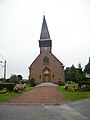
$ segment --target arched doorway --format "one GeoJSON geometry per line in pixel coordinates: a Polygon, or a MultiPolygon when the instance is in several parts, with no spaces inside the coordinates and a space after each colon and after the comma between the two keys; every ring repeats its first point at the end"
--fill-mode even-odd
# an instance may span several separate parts
{"type": "Polygon", "coordinates": [[[43,71],[43,78],[44,82],[50,82],[50,70],[46,67],[43,71]]]}

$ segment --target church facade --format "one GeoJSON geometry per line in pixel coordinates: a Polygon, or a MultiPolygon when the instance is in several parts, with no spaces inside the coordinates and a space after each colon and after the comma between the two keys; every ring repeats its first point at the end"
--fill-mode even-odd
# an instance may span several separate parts
{"type": "Polygon", "coordinates": [[[57,83],[59,81],[64,82],[64,67],[62,63],[52,54],[52,39],[51,41],[50,37],[46,21],[45,16],[43,16],[43,19],[41,31],[39,43],[40,51],[40,53],[30,66],[29,68],[29,72],[30,78],[34,78],[35,79],[35,83],[38,84],[45,82],[50,82],[57,83]]]}

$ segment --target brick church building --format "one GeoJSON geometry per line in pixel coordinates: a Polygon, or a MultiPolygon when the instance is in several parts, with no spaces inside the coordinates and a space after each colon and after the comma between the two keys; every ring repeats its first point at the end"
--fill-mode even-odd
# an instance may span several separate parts
{"type": "Polygon", "coordinates": [[[37,84],[45,82],[50,82],[57,83],[59,81],[64,82],[64,67],[62,63],[52,54],[52,40],[50,39],[50,35],[48,29],[46,21],[45,16],[43,16],[43,19],[41,31],[39,43],[40,51],[40,53],[30,66],[29,69],[30,78],[34,78],[35,79],[35,83],[37,84]]]}

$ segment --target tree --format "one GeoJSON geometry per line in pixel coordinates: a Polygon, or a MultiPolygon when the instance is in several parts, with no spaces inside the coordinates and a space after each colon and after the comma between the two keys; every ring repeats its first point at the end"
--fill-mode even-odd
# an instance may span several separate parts
{"type": "Polygon", "coordinates": [[[82,70],[81,64],[79,62],[78,67],[79,68],[75,68],[75,66],[73,64],[71,67],[67,67],[65,70],[65,81],[72,81],[76,82],[85,80],[85,74],[82,70]]]}
{"type": "Polygon", "coordinates": [[[13,74],[15,75],[11,75],[10,80],[12,82],[17,83],[18,82],[18,78],[17,75],[13,74]]]}
{"type": "Polygon", "coordinates": [[[86,72],[84,73],[90,74],[90,59],[87,65],[86,64],[84,71],[86,72]]]}
{"type": "Polygon", "coordinates": [[[76,69],[74,65],[70,66],[72,67],[67,67],[65,71],[65,81],[76,81],[76,69]]]}
{"type": "Polygon", "coordinates": [[[22,75],[17,75],[18,81],[22,80],[23,76],[22,78],[22,75]]]}

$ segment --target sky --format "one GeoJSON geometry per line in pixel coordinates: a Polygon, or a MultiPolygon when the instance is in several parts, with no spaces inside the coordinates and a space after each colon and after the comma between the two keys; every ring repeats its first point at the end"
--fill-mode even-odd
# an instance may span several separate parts
{"type": "Polygon", "coordinates": [[[30,65],[38,55],[40,51],[38,40],[40,39],[40,35],[42,24],[43,16],[45,13],[47,24],[52,42],[52,53],[63,63],[65,67],[69,67],[73,64],[74,64],[76,68],[77,66],[80,62],[83,68],[83,69],[88,62],[90,55],[90,0],[0,0],[0,61],[4,62],[0,64],[0,78],[2,78],[3,77],[4,67],[3,68],[5,59],[7,61],[6,74],[7,78],[14,74],[18,75],[18,74],[22,75],[24,79],[28,78],[29,72],[28,68],[30,65]]]}

